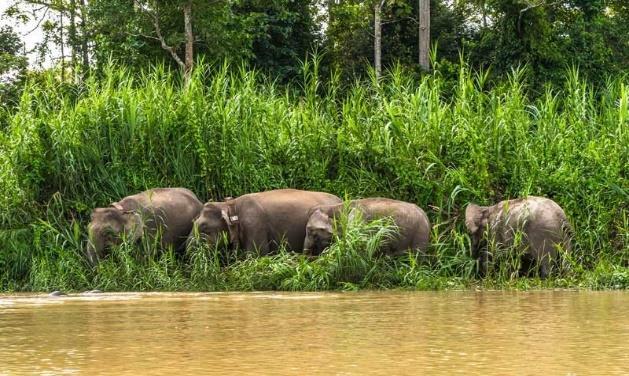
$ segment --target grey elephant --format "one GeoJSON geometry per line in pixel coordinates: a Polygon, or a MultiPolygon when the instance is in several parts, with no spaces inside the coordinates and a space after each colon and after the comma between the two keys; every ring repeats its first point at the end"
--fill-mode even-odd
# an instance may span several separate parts
{"type": "MultiPolygon", "coordinates": [[[[550,199],[541,197],[529,196],[530,197],[502,201],[492,206],[479,206],[471,203],[467,206],[465,214],[465,223],[472,240],[473,256],[479,260],[480,274],[485,275],[487,271],[487,264],[490,256],[487,247],[487,240],[492,241],[499,247],[510,247],[514,245],[518,230],[523,236],[520,249],[523,253],[522,265],[539,264],[540,278],[545,278],[550,274],[551,261],[557,259],[557,246],[561,246],[566,251],[570,251],[571,247],[570,241],[571,227],[563,210],[559,205],[550,199]]],[[[528,272],[526,267],[521,271],[528,272]]]]}
{"type": "Polygon", "coordinates": [[[197,233],[209,244],[214,246],[225,233],[228,239],[230,248],[251,251],[256,250],[263,255],[277,250],[281,244],[285,243],[289,251],[302,251],[308,214],[311,208],[318,205],[340,203],[341,199],[329,193],[307,191],[292,189],[275,190],[248,194],[222,202],[209,202],[205,204],[199,216],[194,223],[194,229],[190,235],[190,239],[194,238],[197,233]]]}
{"type": "Polygon", "coordinates": [[[87,249],[87,257],[91,264],[95,265],[105,254],[107,248],[121,242],[123,235],[130,241],[137,241],[145,234],[153,237],[159,232],[161,236],[161,242],[163,246],[173,246],[178,249],[185,241],[192,228],[193,220],[197,217],[203,206],[195,194],[186,188],[156,188],[126,197],[119,201],[113,203],[108,207],[94,209],[91,215],[91,220],[88,226],[89,243],[87,249]]]}
{"type": "MultiPolygon", "coordinates": [[[[430,236],[431,224],[425,212],[415,204],[386,198],[365,198],[367,199],[352,200],[349,204],[350,211],[349,216],[355,216],[358,209],[364,221],[371,221],[382,218],[390,217],[398,228],[398,234],[387,245],[383,252],[392,255],[399,255],[410,250],[426,251],[430,242],[430,236]]],[[[338,220],[344,207],[343,203],[339,204],[317,207],[312,211],[306,227],[306,237],[304,241],[305,252],[312,255],[318,255],[331,244],[333,236],[334,222],[338,220]]]]}

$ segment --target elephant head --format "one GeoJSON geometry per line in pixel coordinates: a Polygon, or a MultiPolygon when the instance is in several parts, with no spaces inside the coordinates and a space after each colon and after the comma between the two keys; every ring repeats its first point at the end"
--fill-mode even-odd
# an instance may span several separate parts
{"type": "Polygon", "coordinates": [[[131,210],[127,210],[117,203],[113,203],[110,207],[94,209],[91,215],[91,220],[88,226],[88,236],[89,240],[86,255],[89,261],[92,265],[96,265],[98,261],[106,256],[105,251],[110,247],[121,243],[123,234],[131,241],[135,241],[140,238],[142,231],[142,223],[141,216],[137,213],[131,210]]]}
{"type": "Polygon", "coordinates": [[[316,209],[310,216],[306,228],[306,236],[304,242],[304,250],[306,254],[315,255],[321,254],[325,248],[326,248],[331,244],[333,233],[332,219],[325,213],[319,209],[316,209]]]}
{"type": "Polygon", "coordinates": [[[488,223],[488,207],[484,207],[474,204],[469,204],[466,209],[465,214],[465,224],[472,241],[472,249],[475,256],[480,245],[485,228],[488,223]]]}
{"type": "Polygon", "coordinates": [[[227,234],[231,246],[237,247],[239,240],[239,233],[238,226],[239,220],[238,216],[232,213],[233,210],[227,202],[210,202],[205,204],[198,217],[195,219],[193,229],[188,240],[197,233],[208,244],[212,246],[217,244],[222,238],[223,234],[227,234]]]}

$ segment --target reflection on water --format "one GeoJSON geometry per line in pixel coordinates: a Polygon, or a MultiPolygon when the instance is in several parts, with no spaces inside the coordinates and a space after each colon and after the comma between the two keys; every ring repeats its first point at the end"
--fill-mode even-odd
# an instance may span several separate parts
{"type": "Polygon", "coordinates": [[[0,296],[0,373],[167,374],[364,374],[529,374],[534,375],[629,374],[629,292],[571,292],[545,291],[541,292],[393,292],[290,294],[284,293],[218,294],[112,294],[58,297],[0,296]]]}

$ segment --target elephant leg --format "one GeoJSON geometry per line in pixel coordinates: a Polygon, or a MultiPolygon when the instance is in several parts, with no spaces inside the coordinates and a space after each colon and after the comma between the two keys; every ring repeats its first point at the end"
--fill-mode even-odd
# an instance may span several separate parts
{"type": "Polygon", "coordinates": [[[480,255],[478,259],[478,263],[479,273],[480,277],[484,277],[487,275],[489,258],[489,253],[485,250],[484,250],[480,252],[480,255]]]}
{"type": "Polygon", "coordinates": [[[521,258],[521,264],[520,268],[519,273],[518,272],[519,277],[526,277],[530,276],[530,272],[534,269],[535,260],[529,255],[528,254],[524,254],[521,258]]]}
{"type": "Polygon", "coordinates": [[[268,237],[264,234],[256,234],[256,236],[251,237],[246,240],[245,245],[245,249],[248,251],[257,251],[259,255],[265,255],[269,253],[270,249],[268,237]]]}
{"type": "Polygon", "coordinates": [[[539,275],[541,279],[546,279],[550,275],[552,266],[553,259],[557,259],[556,258],[553,241],[545,240],[540,243],[532,245],[536,251],[536,261],[538,262],[539,270],[539,275]]]}
{"type": "Polygon", "coordinates": [[[539,263],[539,270],[540,278],[545,280],[548,276],[550,272],[550,259],[548,255],[544,255],[546,256],[543,256],[539,263]]]}

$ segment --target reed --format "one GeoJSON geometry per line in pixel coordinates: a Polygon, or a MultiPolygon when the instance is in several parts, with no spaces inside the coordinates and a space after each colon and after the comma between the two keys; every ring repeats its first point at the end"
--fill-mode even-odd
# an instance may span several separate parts
{"type": "MultiPolygon", "coordinates": [[[[186,85],[180,76],[157,66],[138,76],[112,64],[101,78],[93,77],[79,88],[63,87],[53,79],[27,85],[19,105],[0,132],[0,289],[5,290],[31,290],[103,288],[109,290],[183,290],[268,289],[308,290],[401,287],[425,289],[464,288],[475,286],[527,288],[538,286],[621,288],[629,287],[629,77],[609,78],[605,87],[596,91],[573,69],[567,71],[563,88],[549,88],[538,98],[527,97],[526,72],[518,69],[504,83],[487,88],[486,74],[462,66],[455,86],[450,88],[438,72],[416,79],[395,67],[379,81],[369,80],[341,88],[338,79],[318,77],[318,58],[304,63],[302,82],[281,88],[256,72],[239,67],[199,65],[186,85]],[[282,187],[329,191],[343,197],[383,196],[414,202],[426,210],[433,224],[433,245],[428,255],[411,255],[393,259],[378,257],[368,251],[385,238],[390,227],[382,223],[345,234],[323,257],[314,260],[285,252],[270,256],[224,255],[224,250],[197,248],[186,255],[157,250],[155,244],[122,245],[96,271],[88,268],[82,255],[86,243],[85,228],[91,208],[105,205],[124,196],[156,186],[181,186],[190,188],[205,200],[282,187]],[[477,279],[462,216],[466,202],[485,204],[529,194],[551,197],[564,208],[574,226],[574,251],[569,257],[570,269],[545,282],[516,276],[508,266],[499,267],[486,278],[477,279]]],[[[495,261],[511,265],[518,260],[506,257],[495,261]]]]}

